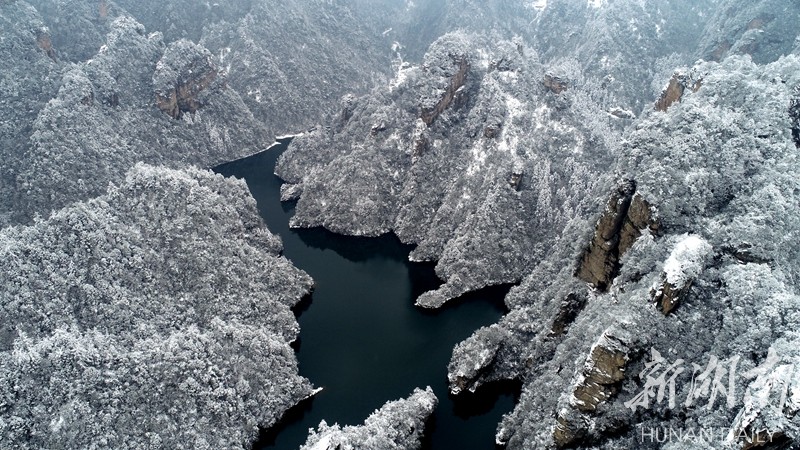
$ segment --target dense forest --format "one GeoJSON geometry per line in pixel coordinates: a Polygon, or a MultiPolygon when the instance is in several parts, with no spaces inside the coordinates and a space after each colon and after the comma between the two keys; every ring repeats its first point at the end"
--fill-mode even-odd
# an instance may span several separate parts
{"type": "MultiPolygon", "coordinates": [[[[219,2],[127,0],[2,0],[0,9],[0,205],[0,448],[171,448],[246,449],[293,406],[317,391],[299,372],[292,347],[299,329],[291,308],[313,289],[313,280],[281,255],[281,239],[266,229],[245,183],[215,175],[208,168],[263,151],[279,136],[297,136],[276,167],[285,201],[298,201],[293,227],[323,227],[336,233],[366,237],[393,233],[414,248],[411,260],[434,262],[442,286],[415,299],[420,308],[435,308],[485,286],[511,285],[505,317],[456,346],[447,372],[452,396],[503,380],[521,381],[523,395],[498,426],[496,440],[507,448],[697,448],[696,441],[642,442],[643,429],[728,429],[712,448],[750,449],[768,436],[770,448],[793,448],[800,440],[800,335],[800,247],[798,243],[800,203],[800,4],[792,0],[489,0],[296,0],[219,2]]],[[[390,399],[360,426],[320,423],[303,448],[417,449],[437,398],[422,385],[405,400],[390,399]]]]}

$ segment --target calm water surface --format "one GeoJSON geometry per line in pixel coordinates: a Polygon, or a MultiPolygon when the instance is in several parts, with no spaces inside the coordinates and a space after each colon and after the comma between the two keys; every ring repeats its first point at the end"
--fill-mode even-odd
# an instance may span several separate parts
{"type": "Polygon", "coordinates": [[[323,389],[317,396],[293,409],[280,424],[262,435],[253,449],[295,450],[305,442],[308,430],[324,419],[329,424],[353,425],[362,423],[368,415],[387,401],[407,397],[415,387],[432,387],[441,402],[426,430],[425,449],[445,450],[494,449],[494,433],[501,416],[512,409],[518,390],[515,386],[493,386],[469,396],[449,397],[446,384],[447,367],[453,347],[480,327],[496,322],[504,312],[502,299],[507,289],[493,288],[469,295],[438,311],[427,311],[413,306],[418,295],[439,285],[431,264],[410,263],[407,258],[411,247],[403,245],[396,237],[360,238],[339,236],[321,229],[298,230],[287,227],[295,206],[279,202],[280,179],[273,174],[276,159],[289,143],[285,142],[260,154],[215,168],[216,172],[245,179],[270,230],[282,237],[286,257],[314,278],[316,285],[313,295],[296,308],[301,331],[296,348],[301,374],[323,389]]]}

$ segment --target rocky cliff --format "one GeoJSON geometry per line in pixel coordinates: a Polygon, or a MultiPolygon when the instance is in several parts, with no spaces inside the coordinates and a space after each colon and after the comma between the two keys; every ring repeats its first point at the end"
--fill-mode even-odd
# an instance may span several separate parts
{"type": "Polygon", "coordinates": [[[72,0],[49,2],[33,0],[29,3],[18,1],[0,4],[9,39],[2,41],[5,60],[18,62],[10,69],[20,72],[4,81],[4,139],[3,197],[0,207],[3,222],[25,222],[75,201],[102,194],[109,182],[116,181],[137,161],[174,165],[194,164],[207,167],[254,153],[272,143],[275,135],[299,132],[311,126],[343,93],[364,91],[390,69],[390,44],[373,25],[344,4],[296,2],[289,0],[280,4],[240,2],[210,6],[202,2],[127,2],[72,0]],[[307,46],[305,51],[297,52],[299,44],[307,46]],[[291,28],[294,39],[285,38],[291,28]]]}
{"type": "Polygon", "coordinates": [[[35,9],[23,2],[0,2],[0,21],[3,31],[3,38],[0,42],[0,57],[5,61],[19,61],[25,64],[7,64],[3,70],[4,77],[0,85],[0,109],[2,116],[0,123],[0,157],[4,163],[0,167],[0,225],[5,225],[14,220],[14,205],[16,201],[16,178],[21,166],[22,156],[27,147],[27,141],[32,132],[32,124],[38,112],[57,92],[62,68],[37,44],[37,36],[47,33],[48,29],[35,9]]]}
{"type": "MultiPolygon", "coordinates": [[[[0,224],[30,223],[2,230],[4,275],[23,273],[3,284],[5,321],[0,328],[4,437],[8,446],[87,446],[96,441],[159,447],[189,443],[196,448],[245,448],[257,425],[270,426],[287,407],[311,392],[286,345],[297,333],[287,309],[311,283],[276,256],[280,245],[258,227],[240,184],[236,189],[195,170],[131,168],[139,161],[176,167],[213,165],[258,151],[278,133],[306,131],[282,157],[276,170],[285,180],[284,199],[299,199],[292,224],[368,236],[392,232],[416,247],[411,259],[436,262],[443,286],[418,298],[419,306],[435,308],[469,291],[495,284],[515,284],[506,299],[509,314],[455,347],[447,375],[454,395],[502,379],[519,379],[524,385],[520,402],[498,427],[497,440],[509,448],[641,448],[643,429],[729,429],[714,448],[757,448],[768,437],[773,445],[794,446],[800,439],[796,397],[798,270],[797,221],[800,63],[796,54],[798,4],[790,0],[663,2],[589,0],[373,2],[300,1],[256,2],[33,0],[0,2],[0,54],[9,64],[0,83],[1,113],[0,224]],[[273,279],[253,278],[243,254],[275,269],[273,279]],[[266,295],[244,305],[230,292],[260,292],[266,295]],[[275,377],[290,380],[276,397],[265,394],[275,377]],[[240,253],[228,254],[222,238],[233,236],[240,253]],[[141,391],[160,392],[161,403],[135,396],[141,391]],[[190,242],[181,239],[195,229],[210,233],[190,242]],[[63,278],[40,282],[42,272],[63,278]]],[[[308,446],[361,445],[372,435],[385,446],[415,447],[431,398],[422,390],[356,428],[321,427],[308,446]]],[[[694,443],[674,442],[650,447],[693,448],[694,443]]]]}
{"type": "MultiPolygon", "coordinates": [[[[792,57],[761,67],[745,59],[729,59],[721,64],[704,63],[693,69],[704,76],[703,86],[667,110],[648,113],[627,136],[617,172],[636,181],[636,191],[659,218],[657,232],[642,232],[617,261],[605,251],[619,241],[623,212],[632,192],[630,183],[613,192],[585,248],[550,253],[506,299],[512,310],[499,324],[479,332],[456,348],[450,367],[452,392],[500,378],[514,377],[526,380],[521,402],[499,427],[498,439],[510,448],[588,447],[629,448],[642,445],[641,429],[734,429],[729,441],[721,438],[708,444],[715,448],[752,448],[754,431],[769,429],[777,434],[776,445],[798,440],[790,402],[780,414],[769,401],[779,402],[765,386],[776,381],[781,372],[751,370],[758,367],[789,367],[795,357],[791,347],[798,290],[796,286],[798,248],[791,238],[798,223],[782,219],[793,210],[795,186],[791,173],[797,170],[788,111],[800,61],[792,57]],[[603,261],[598,267],[619,269],[614,281],[599,290],[595,270],[577,271],[588,275],[589,289],[559,262],[577,258],[579,269],[603,261]],[[728,389],[716,395],[692,391],[691,379],[718,366],[728,389]],[[665,374],[665,392],[647,387],[660,375],[665,374]],[[479,371],[471,354],[486,354],[479,371]],[[755,391],[767,396],[768,403],[753,402],[755,391]],[[602,258],[586,257],[600,247],[602,258]],[[713,410],[698,407],[717,403],[713,410]],[[729,370],[738,363],[737,376],[729,370]]],[[[565,229],[563,237],[568,243],[586,231],[565,229]]],[[[698,441],[671,444],[662,448],[692,448],[698,441]]],[[[653,230],[642,221],[638,229],[653,230]]]]}
{"type": "MultiPolygon", "coordinates": [[[[694,48],[675,48],[678,53],[668,54],[636,43],[668,39],[683,43],[703,32],[702,18],[711,5],[699,1],[688,12],[692,19],[675,19],[688,11],[670,3],[655,10],[636,2],[620,2],[597,8],[580,2],[552,1],[543,8],[521,7],[518,13],[536,23],[536,33],[523,29],[518,36],[498,42],[496,37],[459,32],[446,35],[433,44],[419,66],[401,65],[393,81],[360,99],[347,96],[328,126],[320,126],[298,139],[278,163],[277,174],[291,184],[284,188],[284,200],[300,198],[293,226],[303,227],[322,226],[343,234],[373,235],[394,231],[403,241],[418,244],[411,259],[438,261],[437,272],[447,283],[439,290],[420,297],[418,304],[433,308],[470,290],[490,285],[519,282],[551,246],[558,233],[569,221],[584,220],[602,199],[598,196],[615,182],[609,172],[619,145],[616,137],[639,113],[653,108],[653,97],[641,88],[655,78],[667,83],[675,68],[661,69],[666,64],[689,59],[694,48]],[[558,33],[570,39],[556,43],[552,37],[558,33]],[[601,65],[585,62],[603,60],[601,65]]],[[[670,104],[680,99],[685,89],[681,83],[678,98],[668,94],[670,104]]]]}
{"type": "Polygon", "coordinates": [[[272,141],[265,128],[255,120],[236,92],[225,85],[223,73],[213,64],[209,51],[184,41],[166,45],[159,34],[147,34],[143,26],[126,16],[111,23],[105,46],[88,62],[64,66],[57,93],[36,112],[35,120],[31,120],[27,142],[22,135],[19,154],[7,164],[17,174],[11,185],[16,201],[6,205],[21,222],[38,215],[45,215],[74,201],[86,199],[102,194],[111,182],[118,183],[129,168],[139,161],[177,166],[192,164],[207,167],[254,153],[272,141]]]}
{"type": "Polygon", "coordinates": [[[763,63],[772,61],[783,55],[790,53],[795,45],[793,39],[797,33],[795,25],[800,18],[800,5],[790,0],[764,0],[753,2],[745,2],[734,0],[725,0],[720,2],[709,18],[705,31],[699,41],[698,57],[708,60],[719,60],[729,55],[750,55],[756,62],[763,63]]]}
{"type": "MultiPolygon", "coordinates": [[[[625,15],[622,2],[580,8],[574,3],[553,1],[541,10],[539,37],[509,39],[490,49],[479,36],[454,32],[434,43],[420,66],[403,66],[392,83],[363,98],[346,97],[335,119],[298,139],[280,161],[276,172],[287,181],[286,198],[299,198],[294,226],[323,226],[338,232],[369,235],[391,232],[418,245],[411,258],[438,261],[437,272],[447,283],[417,300],[421,306],[436,307],[464,292],[487,285],[520,282],[505,300],[511,311],[499,324],[482,330],[456,348],[448,371],[453,394],[499,379],[520,378],[525,386],[521,402],[499,427],[497,440],[512,448],[588,447],[633,448],[642,427],[716,427],[748,430],[772,421],[779,423],[782,442],[795,439],[793,417],[756,408],[751,400],[740,396],[712,414],[663,402],[630,408],[647,381],[644,369],[680,362],[685,372],[736,361],[745,372],[763,364],[773,342],[781,342],[781,364],[790,364],[791,323],[759,328],[761,318],[792,315],[794,300],[774,311],[780,300],[796,297],[796,245],[790,243],[793,228],[779,211],[794,208],[794,108],[797,58],[759,65],[744,57],[680,68],[700,48],[689,39],[711,31],[704,18],[710,5],[696,4],[693,19],[671,28],[625,15]],[[687,56],[659,54],[596,36],[605,24],[628,29],[641,43],[671,38],[687,56]],[[558,12],[578,14],[589,26],[558,48],[541,30],[556,26],[558,12]],[[589,66],[558,54],[607,56],[615,64],[589,66]],[[633,61],[652,60],[655,71],[639,71],[633,61]],[[743,286],[762,276],[767,277],[752,292],[743,286]],[[470,64],[465,78],[457,77],[465,58],[470,64]],[[756,315],[738,316],[743,309],[756,315]]],[[[709,402],[685,382],[674,387],[684,406],[709,402]]],[[[765,375],[759,382],[744,377],[731,381],[740,394],[774,382],[765,375]]],[[[721,444],[740,449],[752,444],[743,435],[721,444]]],[[[756,60],[770,62],[779,56],[761,49],[756,60]]],[[[682,14],[672,3],[659,15],[682,14]]],[[[779,45],[794,44],[794,35],[784,34],[779,45]]]]}
{"type": "MultiPolygon", "coordinates": [[[[378,88],[373,95],[347,104],[348,114],[339,114],[336,126],[320,128],[297,139],[279,161],[276,173],[297,186],[291,190],[301,193],[293,226],[322,226],[348,234],[376,235],[392,231],[405,241],[419,244],[411,257],[416,260],[438,260],[437,272],[448,283],[439,291],[420,297],[419,303],[433,308],[470,290],[489,285],[517,282],[547,248],[546,242],[555,223],[565,224],[575,214],[553,207],[565,203],[566,187],[591,191],[606,183],[604,178],[593,175],[600,166],[589,161],[611,161],[603,134],[615,125],[578,87],[568,94],[552,94],[542,83],[544,70],[533,51],[518,41],[503,41],[493,50],[478,36],[455,33],[438,40],[420,67],[405,68],[388,88],[378,88]]],[[[586,209],[596,198],[575,203],[568,208],[586,209]]]]}

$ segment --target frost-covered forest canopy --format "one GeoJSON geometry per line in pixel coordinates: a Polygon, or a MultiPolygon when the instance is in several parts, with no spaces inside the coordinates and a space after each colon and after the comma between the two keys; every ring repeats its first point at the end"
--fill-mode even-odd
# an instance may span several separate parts
{"type": "MultiPolygon", "coordinates": [[[[281,240],[266,229],[245,184],[209,173],[208,168],[258,152],[282,135],[299,135],[277,165],[284,199],[298,201],[292,225],[367,237],[391,232],[414,246],[413,261],[435,261],[442,286],[415,299],[420,307],[436,308],[468,292],[492,285],[514,284],[505,301],[509,311],[497,324],[478,330],[454,349],[447,375],[453,395],[507,378],[523,382],[521,400],[497,427],[497,442],[509,448],[698,448],[698,441],[641,442],[643,429],[730,429],[707,448],[749,449],[768,436],[772,448],[800,446],[800,221],[800,3],[794,0],[244,0],[231,2],[127,0],[0,0],[0,448],[175,448],[242,449],[316,388],[299,374],[291,344],[299,330],[291,308],[312,288],[313,280],[281,255],[281,240]],[[642,375],[659,365],[684,362],[671,390],[678,404],[647,395],[647,407],[629,407],[652,380],[642,375]],[[698,391],[690,381],[709,367],[716,378],[698,391]],[[715,395],[716,407],[702,407],[715,395]]],[[[419,448],[425,421],[438,402],[431,391],[418,390],[405,400],[393,399],[359,426],[319,425],[303,448],[419,448]]]]}

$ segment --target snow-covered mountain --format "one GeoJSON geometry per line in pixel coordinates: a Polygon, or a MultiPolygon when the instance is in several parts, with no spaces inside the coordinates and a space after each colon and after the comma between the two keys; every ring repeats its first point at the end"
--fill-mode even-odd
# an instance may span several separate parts
{"type": "MultiPolygon", "coordinates": [[[[411,259],[436,262],[443,286],[418,298],[419,306],[433,309],[467,292],[497,284],[515,284],[506,298],[509,314],[455,347],[448,374],[453,394],[506,378],[523,382],[522,398],[498,426],[497,441],[509,448],[696,448],[697,441],[642,442],[643,429],[730,430],[713,448],[754,448],[754,437],[790,447],[800,441],[797,392],[798,218],[800,123],[800,5],[792,0],[515,0],[249,1],[7,0],[0,3],[0,194],[0,278],[0,442],[8,448],[144,447],[249,448],[258,427],[270,427],[290,407],[315,391],[299,374],[289,343],[298,330],[289,308],[311,288],[311,279],[279,256],[280,242],[265,229],[243,184],[218,178],[203,169],[264,150],[279,134],[302,133],[278,162],[285,200],[298,199],[294,227],[322,226],[339,233],[370,236],[391,232],[416,246],[411,259]],[[177,384],[176,371],[196,371],[196,384],[177,384]]],[[[395,448],[418,448],[421,428],[437,400],[420,389],[407,399],[389,403],[359,427],[321,426],[306,448],[381,448],[396,435],[395,448]]]]}

